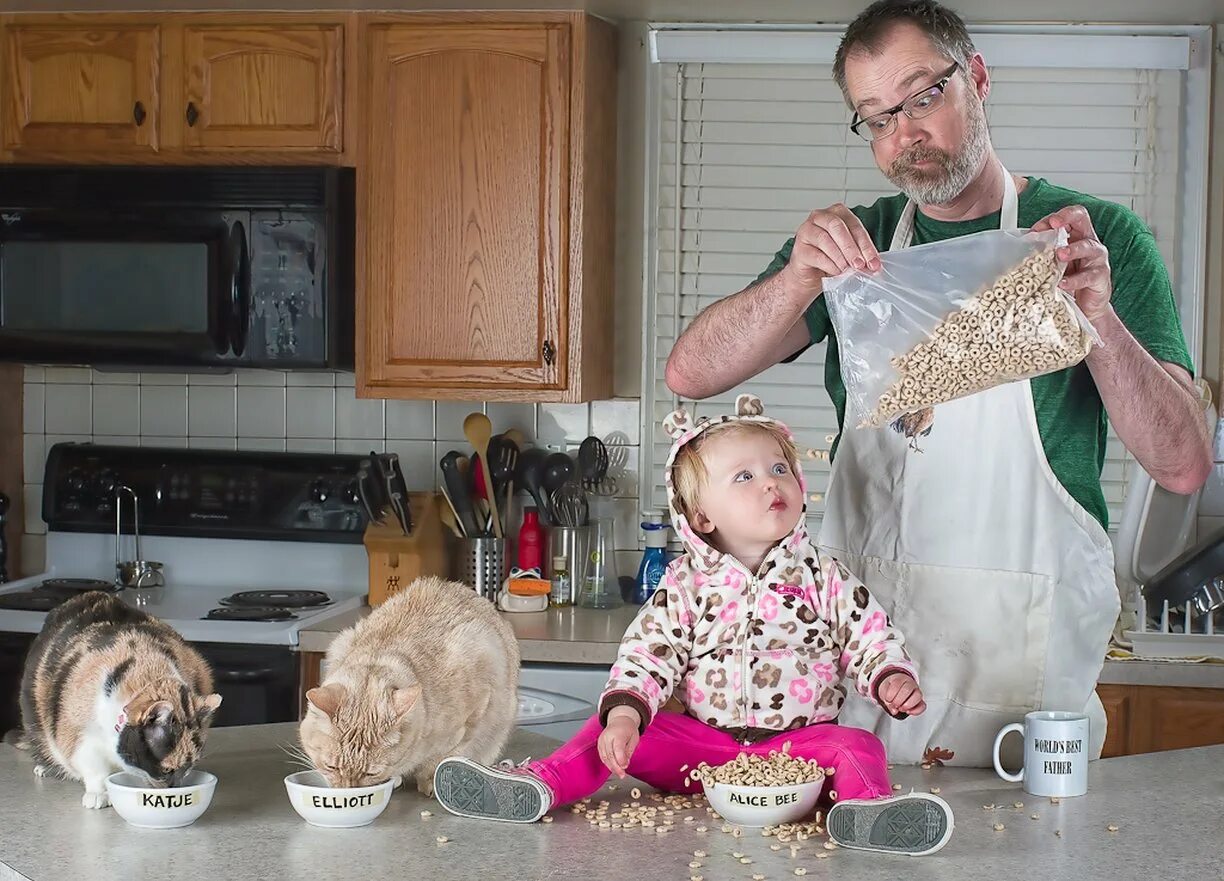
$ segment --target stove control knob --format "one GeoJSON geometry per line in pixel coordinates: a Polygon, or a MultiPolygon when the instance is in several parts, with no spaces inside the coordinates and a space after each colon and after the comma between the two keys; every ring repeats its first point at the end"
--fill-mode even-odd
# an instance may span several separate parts
{"type": "Polygon", "coordinates": [[[316,480],[311,484],[310,491],[310,498],[317,503],[323,503],[327,501],[331,494],[325,483],[321,480],[316,480]]]}
{"type": "Polygon", "coordinates": [[[105,469],[100,472],[95,480],[95,485],[98,492],[108,497],[112,496],[118,481],[118,475],[111,469],[105,469]]]}
{"type": "Polygon", "coordinates": [[[79,492],[83,490],[85,486],[85,479],[83,474],[80,469],[73,468],[69,473],[66,479],[66,484],[69,490],[75,492],[79,492]]]}
{"type": "Polygon", "coordinates": [[[360,504],[360,497],[355,483],[350,483],[346,488],[343,498],[346,504],[355,506],[360,504]]]}

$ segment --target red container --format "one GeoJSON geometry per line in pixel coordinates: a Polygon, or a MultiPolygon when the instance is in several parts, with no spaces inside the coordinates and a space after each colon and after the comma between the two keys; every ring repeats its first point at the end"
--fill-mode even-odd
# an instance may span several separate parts
{"type": "Polygon", "coordinates": [[[530,507],[524,510],[524,519],[519,531],[517,552],[518,556],[518,568],[525,570],[530,569],[536,569],[543,575],[544,571],[543,560],[545,537],[544,531],[539,522],[538,510],[530,507]]]}

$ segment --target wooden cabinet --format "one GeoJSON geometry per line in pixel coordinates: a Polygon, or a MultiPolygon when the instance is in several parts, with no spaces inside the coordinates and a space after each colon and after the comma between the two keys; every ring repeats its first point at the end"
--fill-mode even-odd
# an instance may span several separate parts
{"type": "Polygon", "coordinates": [[[1106,711],[1109,726],[1103,757],[1196,747],[1224,743],[1224,689],[1109,685],[1100,685],[1097,690],[1106,711]]]}
{"type": "Polygon", "coordinates": [[[263,150],[303,149],[339,152],[341,148],[341,100],[340,61],[343,50],[343,26],[306,24],[275,26],[185,25],[183,31],[184,105],[182,109],[184,149],[263,150]]]}
{"type": "Polygon", "coordinates": [[[363,129],[358,148],[358,393],[366,397],[498,400],[579,401],[611,396],[613,206],[615,179],[615,34],[610,25],[580,14],[526,14],[392,17],[371,22],[363,38],[363,129]]]}
{"type": "Polygon", "coordinates": [[[161,46],[160,28],[152,22],[145,24],[88,25],[27,24],[9,23],[4,30],[5,77],[3,81],[4,145],[6,150],[28,152],[73,150],[82,152],[121,151],[126,154],[150,153],[158,149],[159,119],[159,69],[161,46]]]}
{"type": "Polygon", "coordinates": [[[350,14],[105,13],[101,14],[11,15],[2,19],[6,77],[0,83],[5,151],[16,161],[113,162],[214,162],[242,154],[240,161],[269,163],[302,162],[305,153],[317,161],[338,161],[343,149],[344,63],[350,14]]]}

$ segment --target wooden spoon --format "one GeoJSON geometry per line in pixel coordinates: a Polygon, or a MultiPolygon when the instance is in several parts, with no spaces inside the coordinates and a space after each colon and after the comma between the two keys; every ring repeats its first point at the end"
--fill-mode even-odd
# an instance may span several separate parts
{"type": "MultiPolygon", "coordinates": [[[[479,455],[482,462],[488,462],[488,447],[492,432],[491,422],[484,413],[471,413],[464,421],[463,427],[465,436],[474,449],[479,455]]],[[[499,539],[503,537],[499,514],[496,505],[491,505],[494,536],[499,539]]],[[[487,467],[481,469],[485,489],[488,498],[493,500],[494,496],[490,471],[487,467]]]]}

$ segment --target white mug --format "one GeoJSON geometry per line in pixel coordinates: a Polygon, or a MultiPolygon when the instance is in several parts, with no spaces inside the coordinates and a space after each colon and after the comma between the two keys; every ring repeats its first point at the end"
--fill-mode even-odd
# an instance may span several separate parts
{"type": "Polygon", "coordinates": [[[1024,722],[1007,725],[998,734],[994,743],[993,757],[995,770],[1004,779],[1011,782],[1023,782],[1023,791],[1036,796],[1079,796],[1086,793],[1089,743],[1089,718],[1079,713],[1052,711],[1036,711],[1026,714],[1024,722]],[[1022,733],[1024,740],[1024,764],[1019,774],[1010,774],[1003,769],[1000,762],[1000,746],[1005,736],[1012,731],[1022,733]]]}

